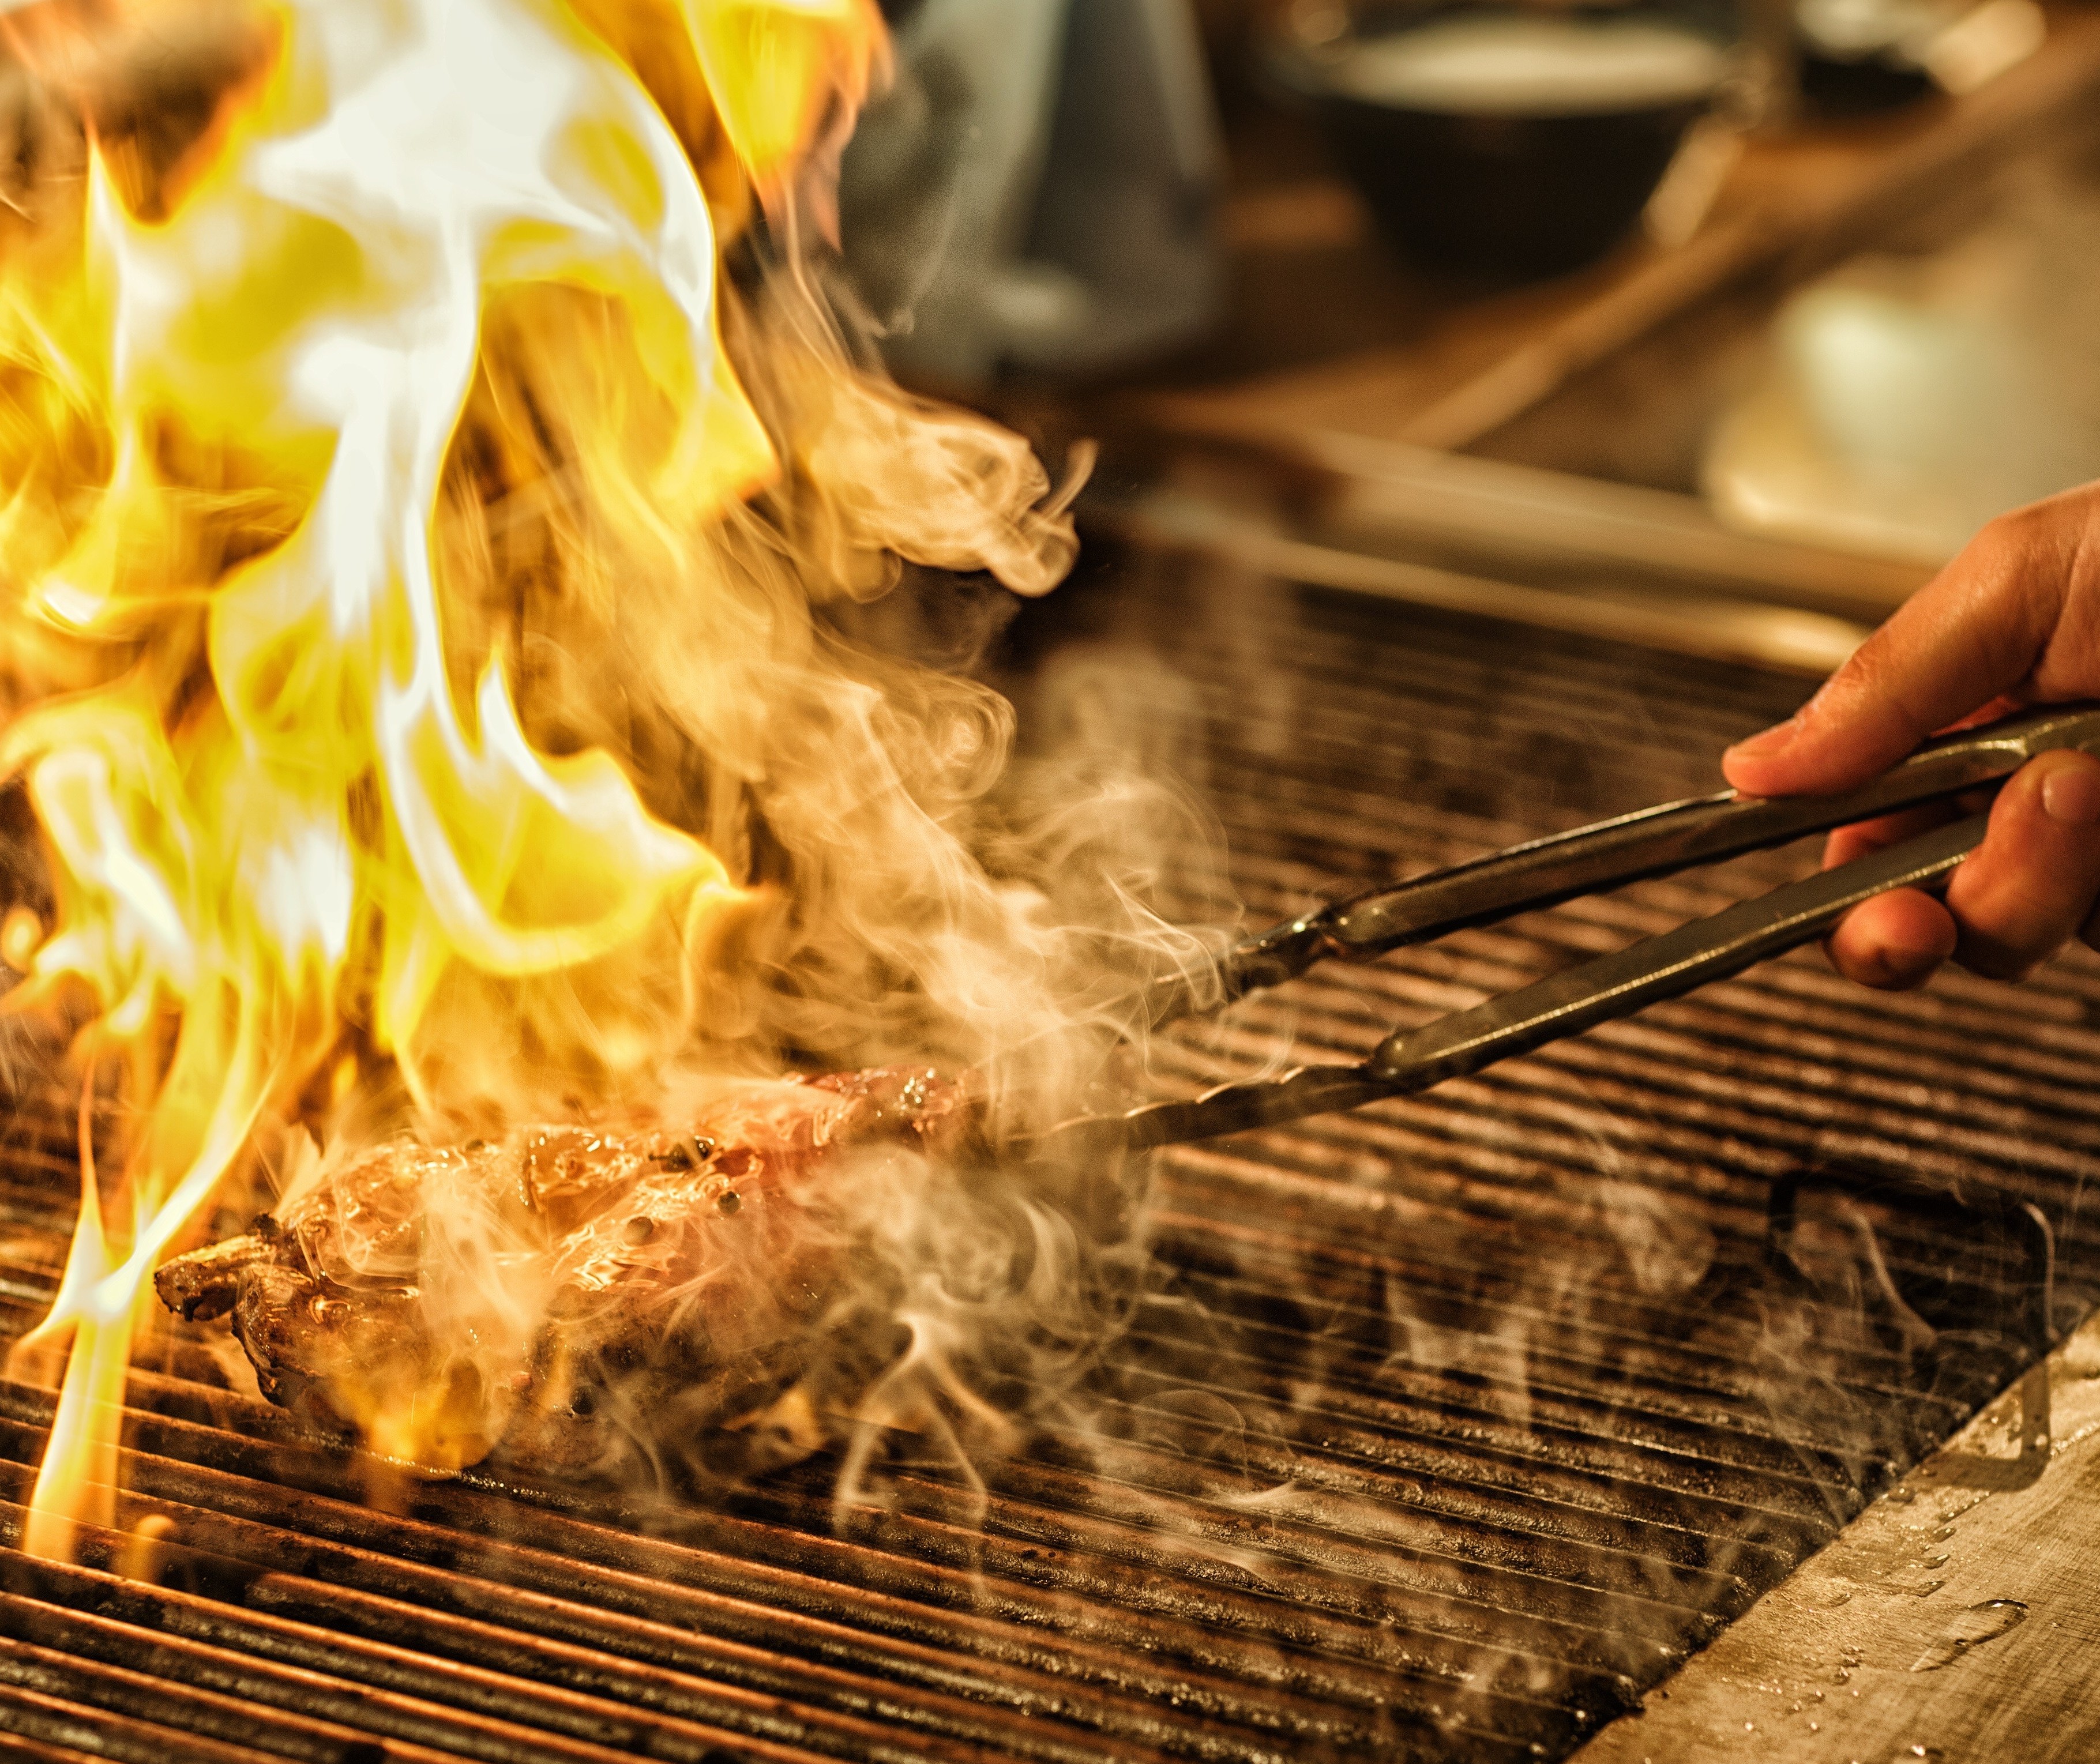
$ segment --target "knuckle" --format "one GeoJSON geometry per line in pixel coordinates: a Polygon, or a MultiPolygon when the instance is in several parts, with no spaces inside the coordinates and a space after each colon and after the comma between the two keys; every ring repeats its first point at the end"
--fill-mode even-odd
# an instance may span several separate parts
{"type": "Polygon", "coordinates": [[[1984,561],[2019,565],[2034,560],[2038,555],[2060,552],[2074,527],[2065,520],[2062,511],[2049,500],[2012,509],[1992,518],[1970,543],[1984,561]]]}
{"type": "Polygon", "coordinates": [[[2018,554],[2030,545],[2040,525],[2037,506],[2031,505],[1997,514],[1984,524],[1971,544],[1987,555],[2018,554]]]}
{"type": "Polygon", "coordinates": [[[1885,696],[1892,684],[1900,677],[1903,671],[1895,653],[1899,641],[1886,625],[1855,651],[1814,703],[1820,706],[1833,699],[1885,696]]]}

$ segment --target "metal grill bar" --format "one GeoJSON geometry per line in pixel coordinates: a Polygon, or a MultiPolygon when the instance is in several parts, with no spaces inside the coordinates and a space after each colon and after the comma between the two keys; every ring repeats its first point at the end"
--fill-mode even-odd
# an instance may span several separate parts
{"type": "MultiPolygon", "coordinates": [[[[1152,1192],[1150,1285],[1083,1392],[1087,1418],[1043,1428],[972,1482],[895,1439],[877,1506],[836,1508],[827,1457],[696,1505],[537,1484],[488,1471],[418,1483],[236,1393],[200,1341],[161,1343],[133,1372],[117,1528],[90,1532],[79,1568],[0,1558],[0,1754],[254,1764],[264,1758],[1024,1759],[1048,1763],[1554,1757],[1639,1696],[2024,1364],[2014,1262],[1957,1255],[1943,1224],[1869,1209],[1892,1279],[1926,1283],[1974,1332],[1922,1351],[1839,1295],[1774,1288],[1763,1246],[1769,1186],[1798,1166],[1840,1154],[2034,1199],[2056,1226],[2068,1308],[2098,1246],[2078,1202],[2100,1148],[2100,965],[2083,957],[2017,990],[1957,978],[1902,1001],[1857,995],[1802,957],[1423,1096],[1165,1156],[1152,1192]]],[[[1163,593],[1146,625],[1205,712],[1207,784],[1230,833],[1250,916],[1280,919],[1338,890],[1711,784],[1706,756],[1788,708],[1794,687],[1753,673],[1317,597],[1227,602],[1199,582],[1163,593]]],[[[1273,1067],[1282,1049],[1359,1059],[1393,1021],[1421,1022],[1801,873],[1796,853],[1566,906],[1365,968],[1330,968],[1158,1047],[1161,1081],[1186,1091],[1273,1067]]],[[[72,1098],[38,1081],[0,1135],[0,1334],[26,1327],[52,1293],[72,1202],[72,1098]]],[[[14,1541],[52,1399],[0,1383],[0,1539],[14,1541]]],[[[1114,624],[1080,600],[1021,628],[1022,654],[1114,624]]]]}
{"type": "Polygon", "coordinates": [[[120,1764],[269,1764],[286,1755],[208,1739],[183,1726],[170,1727],[145,1722],[77,1701],[64,1692],[67,1676],[62,1669],[51,1675],[62,1688],[50,1695],[0,1682],[0,1728],[31,1756],[42,1759],[91,1757],[118,1760],[120,1764]]]}

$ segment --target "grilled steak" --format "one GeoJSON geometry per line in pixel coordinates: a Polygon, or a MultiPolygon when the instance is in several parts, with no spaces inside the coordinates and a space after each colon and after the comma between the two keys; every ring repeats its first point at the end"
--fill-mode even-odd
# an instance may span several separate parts
{"type": "Polygon", "coordinates": [[[401,1140],[369,1151],[258,1219],[249,1233],[170,1260],[156,1276],[160,1298],[188,1320],[227,1314],[270,1400],[321,1422],[349,1422],[380,1453],[443,1468],[469,1465],[497,1450],[560,1468],[585,1468],[618,1418],[602,1413],[608,1403],[655,1411],[628,1422],[655,1424],[704,1391],[712,1414],[764,1387],[770,1364],[809,1334],[838,1289],[853,1251],[827,1200],[845,1165],[960,1140],[968,1116],[960,1088],[925,1069],[890,1069],[749,1087],[697,1112],[690,1130],[611,1132],[580,1127],[519,1127],[501,1139],[440,1148],[401,1140]]]}

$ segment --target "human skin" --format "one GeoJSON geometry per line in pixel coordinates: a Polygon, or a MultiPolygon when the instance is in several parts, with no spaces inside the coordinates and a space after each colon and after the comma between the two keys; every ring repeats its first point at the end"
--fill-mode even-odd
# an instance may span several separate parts
{"type": "MultiPolygon", "coordinates": [[[[1793,718],[1728,750],[1723,764],[1730,784],[1748,794],[1771,796],[1837,792],[1870,780],[1935,731],[1996,717],[2028,705],[2100,697],[2100,483],[2027,506],[1992,522],[1938,577],[1912,597],[1793,718]]],[[[2037,756],[2010,780],[1992,805],[1987,839],[1953,876],[1943,903],[1918,890],[1893,891],[1855,909],[1826,941],[1832,964],[1853,981],[1886,990],[1918,987],[1949,959],[1987,977],[2018,981],[2075,937],[2100,948],[2100,760],[2071,751],[2037,756]]],[[[1950,808],[1920,809],[1839,830],[1826,845],[1825,866],[1847,862],[1963,812],[1950,808]]]]}

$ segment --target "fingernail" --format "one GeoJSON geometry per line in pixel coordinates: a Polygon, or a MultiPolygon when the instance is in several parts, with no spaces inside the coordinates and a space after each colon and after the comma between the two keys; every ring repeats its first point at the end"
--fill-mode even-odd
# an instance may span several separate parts
{"type": "Polygon", "coordinates": [[[2066,765],[2051,772],[2042,786],[2042,800],[2045,812],[2053,821],[2068,826],[2087,827],[2100,825],[2100,769],[2089,765],[2066,765]]]}
{"type": "Polygon", "coordinates": [[[1774,752],[1790,743],[1798,734],[1799,718],[1796,717],[1736,743],[1727,750],[1730,754],[1753,757],[1774,752]]]}

